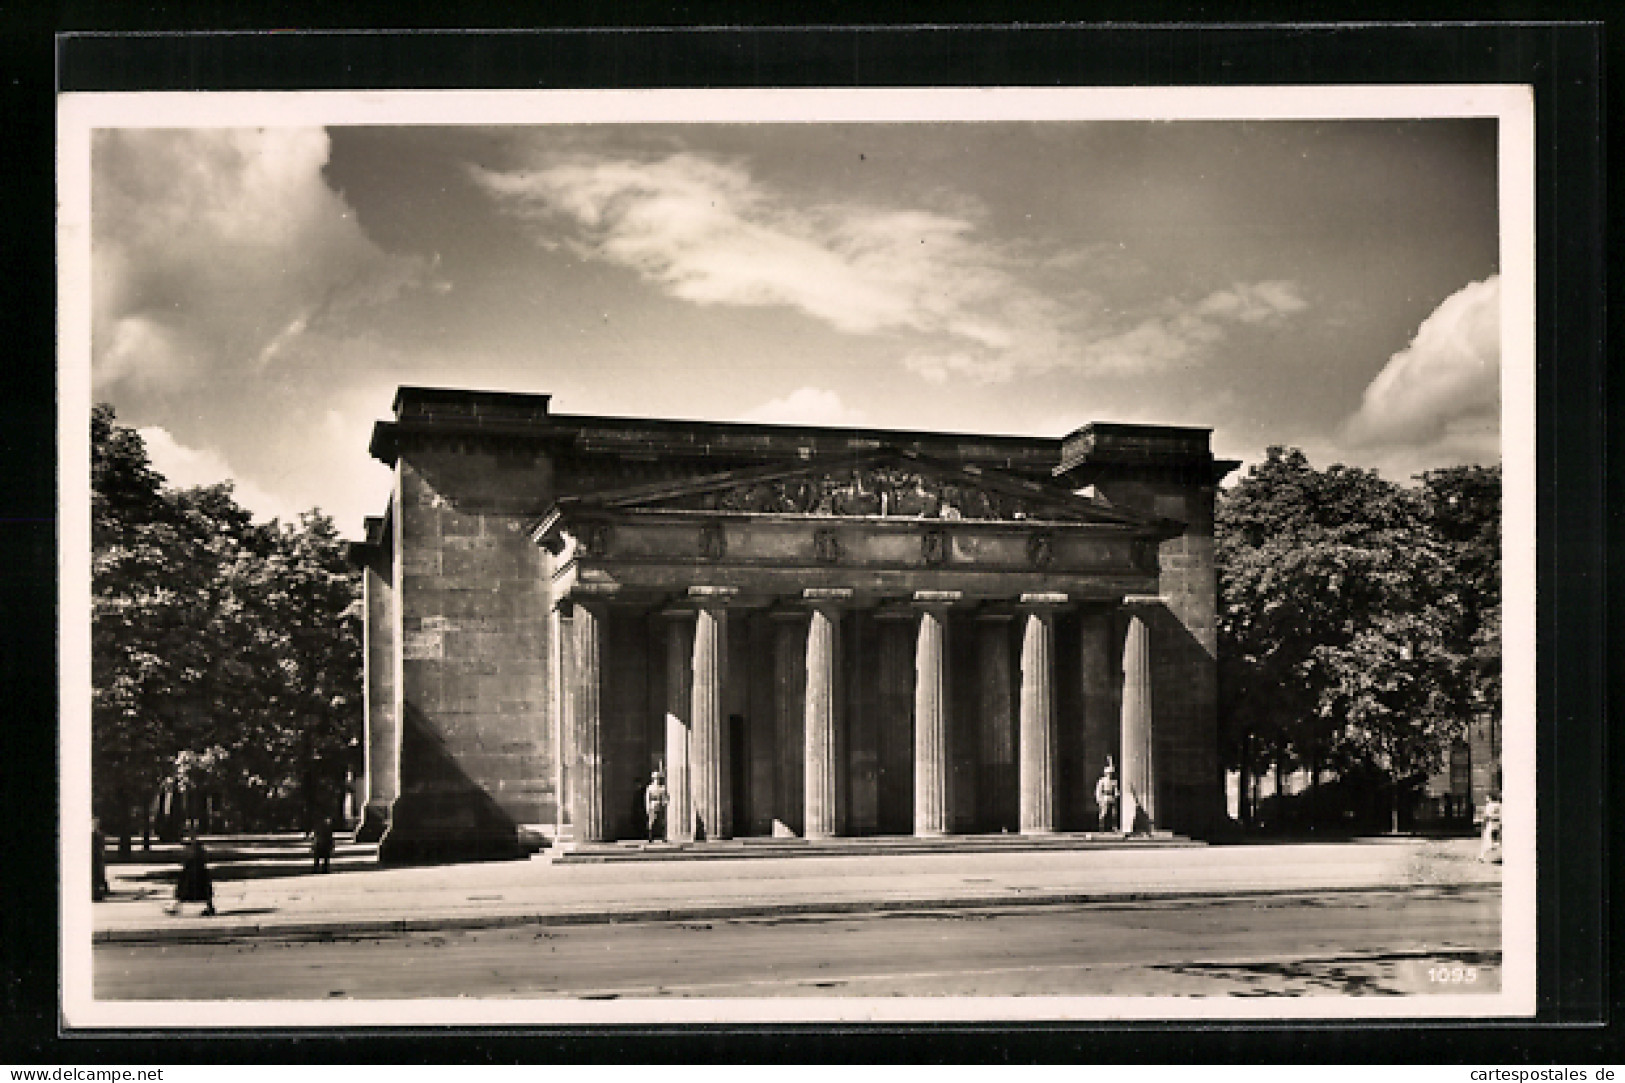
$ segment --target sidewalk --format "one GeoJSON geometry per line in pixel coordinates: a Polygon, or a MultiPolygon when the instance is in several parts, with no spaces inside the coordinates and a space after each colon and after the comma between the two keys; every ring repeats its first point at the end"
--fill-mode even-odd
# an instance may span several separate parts
{"type": "Polygon", "coordinates": [[[1060,852],[964,853],[723,859],[686,862],[557,864],[545,852],[529,860],[405,868],[336,861],[334,873],[233,878],[228,867],[216,881],[217,917],[200,917],[193,905],[181,916],[167,915],[174,865],[122,864],[109,867],[113,897],[92,907],[93,938],[96,942],[348,936],[519,925],[711,918],[1136,900],[1142,898],[1501,884],[1501,867],[1476,862],[1477,841],[1404,839],[1337,843],[1124,849],[1060,852]]]}

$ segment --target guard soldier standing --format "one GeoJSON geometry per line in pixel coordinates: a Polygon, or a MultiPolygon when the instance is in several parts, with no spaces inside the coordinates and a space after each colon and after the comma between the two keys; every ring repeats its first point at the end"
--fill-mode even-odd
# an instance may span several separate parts
{"type": "Polygon", "coordinates": [[[647,840],[651,843],[658,837],[665,839],[665,819],[669,796],[662,771],[657,769],[652,774],[651,781],[645,791],[644,798],[645,816],[647,827],[647,840]]]}
{"type": "Polygon", "coordinates": [[[1102,775],[1098,781],[1095,791],[1095,798],[1099,813],[1099,831],[1104,832],[1118,829],[1120,789],[1114,766],[1109,756],[1102,775]]]}

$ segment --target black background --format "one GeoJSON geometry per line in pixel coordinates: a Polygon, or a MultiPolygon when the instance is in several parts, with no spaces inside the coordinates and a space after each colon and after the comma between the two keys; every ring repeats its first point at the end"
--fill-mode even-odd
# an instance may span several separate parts
{"type": "Polygon", "coordinates": [[[1300,4],[1111,3],[1068,12],[1017,4],[948,5],[910,15],[923,25],[859,25],[836,5],[770,10],[757,5],[586,5],[549,15],[578,20],[534,31],[514,4],[94,3],[0,7],[6,279],[0,398],[0,810],[0,1064],[327,1062],[789,1061],[1426,1063],[1620,1065],[1611,1013],[1607,850],[1620,839],[1607,794],[1620,766],[1606,743],[1606,705],[1620,684],[1604,644],[1613,615],[1604,570],[1621,518],[1607,509],[1619,479],[1607,451],[1618,421],[1607,392],[1603,111],[1622,112],[1601,71],[1620,51],[1604,34],[1602,4],[1300,4]],[[1536,93],[1537,221],[1539,1024],[1519,1023],[683,1027],[574,1030],[115,1035],[61,1034],[57,1015],[54,104],[56,90],[335,89],[1353,84],[1359,83],[1532,83],[1536,93]],[[1333,23],[1349,19],[1564,19],[1570,22],[1333,23]]]}

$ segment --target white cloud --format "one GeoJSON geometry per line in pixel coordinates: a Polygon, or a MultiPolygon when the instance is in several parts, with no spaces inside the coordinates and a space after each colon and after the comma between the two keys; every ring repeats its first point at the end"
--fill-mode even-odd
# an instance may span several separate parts
{"type": "Polygon", "coordinates": [[[784,305],[854,334],[899,331],[940,332],[997,346],[1011,333],[983,309],[999,295],[1020,286],[989,265],[991,254],[969,239],[971,222],[932,212],[829,205],[801,210],[759,186],[742,166],[682,152],[653,162],[577,155],[549,160],[537,170],[505,173],[476,169],[472,175],[508,210],[534,223],[543,240],[553,241],[556,229],[571,230],[564,239],[582,253],[633,269],[679,297],[702,304],[784,305]]]}
{"type": "Polygon", "coordinates": [[[164,427],[150,426],[136,430],[145,445],[151,465],[165,480],[170,487],[180,489],[232,482],[235,499],[259,520],[279,519],[294,522],[299,507],[236,475],[220,452],[181,445],[164,427]]]}
{"type": "Polygon", "coordinates": [[[271,456],[275,466],[258,470],[251,479],[218,451],[184,445],[161,425],[137,428],[153,466],[173,489],[232,482],[234,498],[260,522],[275,518],[287,523],[296,522],[299,514],[317,507],[332,517],[343,534],[360,537],[364,517],[381,513],[387,502],[392,473],[385,465],[369,459],[339,471],[332,468],[335,461],[355,462],[355,450],[365,447],[373,418],[364,417],[351,405],[362,398],[359,394],[338,392],[340,407],[327,410],[298,440],[294,448],[271,456]]]}
{"type": "Polygon", "coordinates": [[[1190,304],[1167,300],[1147,312],[1109,315],[1081,279],[1090,269],[1088,254],[1057,261],[1055,252],[1021,254],[979,235],[973,206],[954,216],[930,210],[829,203],[806,208],[758,183],[742,164],[683,152],[654,160],[544,152],[533,169],[499,172],[475,168],[471,173],[505,210],[527,222],[543,247],[569,246],[581,256],[625,266],[678,297],[703,305],[787,306],[849,334],[890,335],[903,341],[898,353],[905,367],[934,383],[954,378],[989,382],[1058,369],[1100,373],[1136,373],[1198,362],[1237,325],[1262,325],[1285,318],[1307,307],[1293,282],[1236,283],[1190,304]],[[1037,269],[1052,275],[1063,271],[1065,298],[1036,286],[1025,276],[1037,269]]]}
{"type": "Polygon", "coordinates": [[[1162,311],[1121,332],[1105,335],[1087,343],[1085,350],[1089,370],[1100,373],[1127,374],[1158,372],[1200,362],[1226,339],[1234,325],[1263,326],[1277,324],[1308,306],[1293,281],[1272,280],[1254,283],[1239,283],[1212,293],[1193,304],[1165,303],[1162,311]]]}
{"type": "Polygon", "coordinates": [[[1198,316],[1229,320],[1252,324],[1268,322],[1303,310],[1307,305],[1294,282],[1279,280],[1271,280],[1254,283],[1236,283],[1229,289],[1216,291],[1197,304],[1194,311],[1198,316]]]}
{"type": "Polygon", "coordinates": [[[245,369],[270,363],[309,330],[335,325],[353,308],[385,301],[427,276],[428,262],[385,254],[364,234],[347,203],[326,184],[322,174],[329,152],[328,136],[320,129],[273,128],[225,130],[101,130],[93,140],[93,365],[98,385],[105,388],[127,378],[158,387],[175,385],[213,370],[245,369]]]}
{"type": "Polygon", "coordinates": [[[1500,276],[1494,275],[1469,285],[1447,298],[1422,322],[1411,344],[1392,358],[1365,391],[1360,408],[1345,423],[1343,437],[1351,446],[1399,449],[1493,447],[1497,444],[1500,386],[1500,276]]]}
{"type": "Polygon", "coordinates": [[[741,416],[742,421],[787,424],[841,426],[861,426],[867,422],[862,410],[846,406],[836,391],[806,387],[802,387],[781,398],[772,400],[753,409],[741,416]]]}

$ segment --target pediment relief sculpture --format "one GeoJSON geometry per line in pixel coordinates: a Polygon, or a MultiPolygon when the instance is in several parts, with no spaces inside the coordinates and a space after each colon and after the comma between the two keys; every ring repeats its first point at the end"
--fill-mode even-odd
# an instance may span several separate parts
{"type": "Polygon", "coordinates": [[[1027,501],[988,489],[935,477],[922,471],[876,466],[756,481],[740,485],[689,494],[662,503],[663,507],[691,510],[831,516],[888,516],[952,520],[1022,520],[1034,514],[1027,501]]]}
{"type": "Polygon", "coordinates": [[[888,452],[856,458],[716,473],[628,487],[614,491],[560,497],[554,511],[602,514],[680,512],[722,514],[756,514],[840,518],[873,517],[930,521],[1098,523],[1165,530],[1164,523],[1057,485],[974,465],[940,461],[910,452],[888,452]]]}

